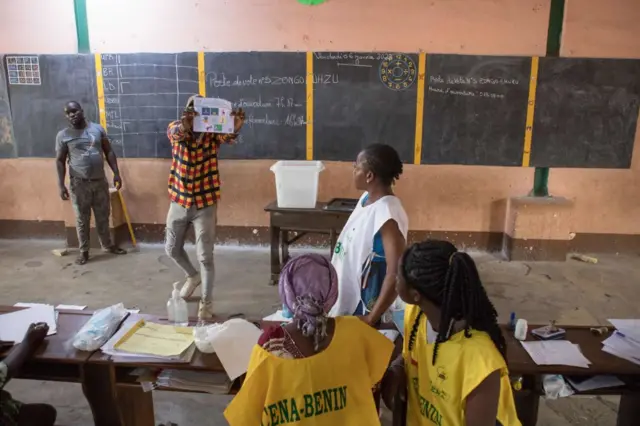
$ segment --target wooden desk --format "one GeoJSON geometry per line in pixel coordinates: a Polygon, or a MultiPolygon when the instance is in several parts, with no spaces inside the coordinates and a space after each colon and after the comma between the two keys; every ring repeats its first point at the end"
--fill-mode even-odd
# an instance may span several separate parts
{"type": "MultiPolygon", "coordinates": [[[[509,372],[511,377],[521,376],[523,380],[523,388],[519,391],[514,391],[514,397],[519,418],[523,426],[535,426],[537,422],[540,396],[544,394],[542,386],[542,376],[548,374],[556,374],[570,376],[617,375],[627,386],[616,388],[602,389],[578,394],[601,395],[621,395],[618,413],[617,426],[636,426],[640,417],[640,366],[631,363],[602,351],[602,343],[610,334],[606,336],[596,336],[591,333],[588,326],[560,326],[567,331],[567,339],[579,345],[582,352],[592,363],[589,369],[566,366],[538,366],[531,358],[521,344],[505,326],[501,326],[507,343],[507,355],[509,372]]],[[[397,402],[394,408],[394,425],[400,425],[406,413],[406,405],[397,402]]],[[[535,340],[529,332],[527,340],[535,340]]],[[[530,330],[539,326],[529,326],[530,330]]]]}
{"type": "Polygon", "coordinates": [[[325,210],[326,203],[317,203],[314,209],[296,209],[278,208],[276,200],[267,205],[264,210],[270,214],[270,245],[271,271],[270,284],[275,286],[278,282],[280,271],[289,258],[289,245],[293,244],[308,233],[323,234],[328,234],[330,238],[331,254],[334,249],[338,235],[348,219],[351,212],[325,210]],[[289,238],[289,232],[296,232],[295,236],[289,238]]]}
{"type": "MultiPolygon", "coordinates": [[[[615,375],[628,385],[621,388],[617,388],[596,390],[587,394],[594,394],[621,395],[617,426],[630,426],[639,424],[637,420],[640,416],[640,366],[634,364],[602,351],[602,343],[610,334],[603,336],[595,336],[589,331],[590,327],[561,327],[567,330],[566,339],[579,345],[582,352],[592,363],[589,369],[566,366],[540,366],[535,364],[519,341],[503,325],[503,333],[507,342],[507,352],[509,372],[512,376],[522,375],[523,379],[523,387],[521,391],[514,391],[518,413],[523,426],[535,426],[537,422],[540,395],[543,395],[542,382],[542,375],[555,374],[571,376],[615,375]]],[[[529,332],[527,340],[534,340],[529,332]]],[[[529,326],[530,330],[539,326],[529,326]]]]}
{"type": "MultiPolygon", "coordinates": [[[[103,404],[118,413],[119,423],[111,424],[126,426],[153,426],[155,418],[153,404],[153,397],[151,392],[144,392],[134,376],[130,374],[136,368],[189,370],[220,374],[226,378],[228,377],[216,354],[204,354],[196,350],[193,358],[190,363],[176,364],[161,364],[137,361],[129,357],[113,356],[108,356],[99,351],[92,355],[87,365],[91,366],[103,376],[101,382],[103,387],[110,388],[104,393],[112,396],[107,398],[103,404]]],[[[241,385],[240,378],[219,394],[236,394],[241,385]]],[[[123,324],[122,327],[132,327],[140,317],[132,314],[123,324]]],[[[393,359],[402,352],[402,339],[397,339],[393,359]]],[[[153,317],[145,315],[146,319],[156,322],[166,322],[165,318],[153,317]]],[[[258,324],[263,328],[281,323],[262,321],[258,324]]],[[[156,390],[183,392],[190,392],[186,390],[161,388],[156,390]]],[[[380,328],[391,328],[391,325],[384,325],[380,328]]],[[[379,402],[379,393],[375,397],[378,405],[379,402]]]]}
{"type": "MultiPolygon", "coordinates": [[[[88,362],[93,353],[76,350],[71,344],[71,340],[92,315],[91,311],[60,310],[57,321],[57,333],[47,337],[31,359],[24,366],[17,378],[61,382],[81,383],[83,391],[91,409],[96,425],[100,426],[117,425],[117,410],[114,410],[114,405],[108,403],[109,398],[108,389],[102,377],[96,377],[93,370],[88,362]]],[[[0,313],[7,313],[22,309],[8,306],[0,306],[0,313]]],[[[0,353],[0,359],[4,358],[9,350],[0,353]]]]}

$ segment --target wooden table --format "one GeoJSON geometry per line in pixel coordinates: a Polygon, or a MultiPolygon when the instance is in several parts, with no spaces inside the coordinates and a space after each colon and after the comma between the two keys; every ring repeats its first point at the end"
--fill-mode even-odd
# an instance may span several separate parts
{"type": "Polygon", "coordinates": [[[276,285],[279,279],[280,271],[289,258],[289,246],[297,241],[308,233],[321,234],[328,234],[330,238],[331,254],[335,247],[337,237],[348,219],[351,212],[345,211],[334,211],[325,209],[326,203],[317,203],[314,209],[297,209],[279,208],[275,200],[263,209],[270,214],[270,250],[271,268],[270,285],[276,285]],[[290,232],[296,233],[293,237],[289,237],[290,232]]]}
{"type": "MultiPolygon", "coordinates": [[[[614,375],[627,384],[625,387],[595,390],[587,393],[593,395],[621,395],[617,426],[628,426],[637,425],[640,417],[640,366],[602,351],[602,341],[609,337],[610,333],[604,336],[597,336],[593,334],[588,326],[560,326],[567,331],[566,339],[578,345],[585,357],[591,361],[590,368],[586,369],[568,366],[544,366],[536,365],[521,344],[513,337],[513,333],[503,327],[503,333],[507,341],[507,352],[509,372],[513,376],[519,375],[523,377],[523,390],[514,392],[519,415],[523,426],[534,426],[537,422],[539,403],[539,397],[543,395],[542,380],[542,375],[553,374],[568,376],[614,375]]],[[[534,340],[529,332],[527,340],[534,340]]],[[[539,326],[529,326],[530,330],[539,326]]]]}
{"type": "MultiPolygon", "coordinates": [[[[175,363],[169,364],[141,362],[129,357],[108,356],[98,351],[90,359],[87,364],[100,367],[104,376],[102,382],[104,387],[110,388],[105,393],[114,396],[105,400],[105,404],[111,409],[118,413],[118,423],[111,424],[126,426],[153,426],[155,417],[154,413],[152,392],[143,392],[141,385],[131,373],[135,368],[188,370],[219,374],[223,377],[229,379],[216,354],[204,354],[196,350],[193,358],[190,363],[179,364],[175,363]]],[[[235,394],[240,388],[242,381],[240,377],[219,393],[224,395],[235,394]]],[[[132,327],[141,317],[137,315],[132,315],[123,323],[122,327],[132,327]]],[[[402,339],[397,339],[393,358],[401,353],[402,347],[402,339]]],[[[161,323],[166,322],[165,318],[152,317],[144,315],[146,319],[161,323]]],[[[259,325],[264,328],[270,325],[278,325],[278,322],[261,321],[259,325]]],[[[169,388],[159,388],[155,390],[185,392],[191,391],[169,388]]],[[[388,329],[393,325],[384,325],[380,327],[388,329]]],[[[225,319],[216,319],[221,323],[225,319]]],[[[378,404],[380,395],[376,395],[378,404]]]]}
{"type": "MultiPolygon", "coordinates": [[[[20,373],[16,378],[49,381],[77,383],[82,384],[82,389],[91,409],[96,425],[100,426],[115,425],[114,420],[114,415],[117,411],[109,401],[108,387],[103,386],[103,378],[96,376],[93,368],[88,362],[93,353],[76,350],[71,344],[71,340],[92,315],[91,311],[60,310],[57,321],[57,333],[47,337],[31,359],[24,366],[20,373]]],[[[0,313],[7,313],[22,309],[8,306],[0,306],[0,313]]],[[[4,359],[8,351],[0,352],[0,359],[4,359]]]]}

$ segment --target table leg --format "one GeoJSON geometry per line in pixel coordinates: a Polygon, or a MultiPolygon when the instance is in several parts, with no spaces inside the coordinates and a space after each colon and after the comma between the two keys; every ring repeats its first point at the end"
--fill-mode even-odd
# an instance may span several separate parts
{"type": "Polygon", "coordinates": [[[523,390],[514,392],[514,397],[517,413],[522,425],[523,426],[535,426],[537,422],[538,417],[539,403],[540,397],[537,391],[541,385],[537,376],[526,376],[522,378],[524,383],[528,385],[523,390]]]}
{"type": "Polygon", "coordinates": [[[640,417],[640,394],[623,394],[620,399],[616,426],[632,426],[638,424],[640,417]]]}
{"type": "Polygon", "coordinates": [[[115,381],[114,372],[109,364],[86,364],[82,366],[81,375],[81,380],[83,392],[90,406],[96,426],[122,426],[123,424],[118,407],[115,390],[113,384],[115,381]]]}
{"type": "Polygon", "coordinates": [[[330,232],[330,248],[331,252],[330,253],[330,257],[332,257],[334,252],[337,241],[336,235],[336,231],[335,229],[331,229],[330,232]]]}
{"type": "Polygon", "coordinates": [[[290,257],[289,252],[289,231],[285,230],[281,230],[281,249],[282,253],[280,269],[281,270],[283,266],[287,263],[290,257]]]}
{"type": "Polygon", "coordinates": [[[281,232],[279,227],[273,226],[271,223],[270,228],[270,257],[271,271],[270,284],[275,285],[277,284],[281,268],[279,255],[280,237],[281,232]]]}
{"type": "Polygon", "coordinates": [[[140,385],[128,385],[117,385],[116,387],[118,406],[124,426],[154,426],[155,421],[152,392],[144,392],[140,385]]]}

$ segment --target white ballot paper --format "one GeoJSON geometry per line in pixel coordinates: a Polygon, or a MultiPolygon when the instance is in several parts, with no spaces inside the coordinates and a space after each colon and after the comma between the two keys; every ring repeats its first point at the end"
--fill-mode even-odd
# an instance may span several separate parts
{"type": "Polygon", "coordinates": [[[25,336],[28,329],[31,324],[40,322],[47,323],[49,327],[48,336],[57,333],[56,318],[56,313],[53,306],[47,305],[34,304],[32,307],[25,309],[1,315],[0,316],[0,340],[5,341],[10,341],[16,343],[20,343],[25,336]]]}
{"type": "Polygon", "coordinates": [[[229,378],[233,380],[245,373],[247,370],[253,349],[257,343],[262,333],[260,329],[250,322],[243,319],[234,318],[227,321],[220,325],[211,339],[211,343],[229,378]]]}
{"type": "Polygon", "coordinates": [[[547,341],[525,341],[521,342],[522,345],[537,365],[564,365],[589,369],[590,362],[582,353],[578,345],[566,340],[551,340],[547,341]]]}
{"type": "Polygon", "coordinates": [[[194,131],[199,132],[220,133],[227,134],[234,133],[234,117],[231,116],[232,110],[232,103],[223,99],[213,98],[195,98],[194,103],[194,109],[200,114],[194,118],[194,131]]]}

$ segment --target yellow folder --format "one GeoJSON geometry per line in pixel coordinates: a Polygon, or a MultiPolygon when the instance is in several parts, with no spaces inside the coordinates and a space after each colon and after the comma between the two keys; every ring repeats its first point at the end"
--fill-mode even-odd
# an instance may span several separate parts
{"type": "Polygon", "coordinates": [[[140,320],[114,345],[114,349],[125,352],[175,359],[180,358],[194,342],[194,339],[191,327],[181,327],[170,325],[159,324],[140,320]]]}

